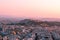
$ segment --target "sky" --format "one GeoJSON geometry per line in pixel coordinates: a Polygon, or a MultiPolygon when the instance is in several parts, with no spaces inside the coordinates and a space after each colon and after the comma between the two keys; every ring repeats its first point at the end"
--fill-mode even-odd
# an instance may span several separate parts
{"type": "Polygon", "coordinates": [[[60,18],[60,0],[0,0],[0,16],[13,17],[17,17],[30,18],[41,18],[39,17],[44,18],[60,18]]]}

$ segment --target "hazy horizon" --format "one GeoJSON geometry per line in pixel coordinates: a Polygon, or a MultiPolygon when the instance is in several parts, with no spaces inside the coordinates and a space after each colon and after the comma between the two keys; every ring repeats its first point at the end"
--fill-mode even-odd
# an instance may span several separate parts
{"type": "Polygon", "coordinates": [[[60,0],[0,0],[0,16],[7,17],[21,18],[60,18],[60,0]]]}

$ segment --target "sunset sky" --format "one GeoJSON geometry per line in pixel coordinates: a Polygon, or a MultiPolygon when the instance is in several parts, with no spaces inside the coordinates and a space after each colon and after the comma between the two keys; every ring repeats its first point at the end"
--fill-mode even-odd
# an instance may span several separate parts
{"type": "Polygon", "coordinates": [[[60,18],[60,0],[0,0],[0,16],[13,17],[21,17],[25,18],[23,17],[28,18],[40,18],[38,17],[45,18],[60,18]]]}

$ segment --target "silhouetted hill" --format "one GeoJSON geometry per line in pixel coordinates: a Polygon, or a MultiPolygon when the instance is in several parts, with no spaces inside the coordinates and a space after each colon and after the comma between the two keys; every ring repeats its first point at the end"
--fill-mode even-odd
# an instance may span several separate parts
{"type": "Polygon", "coordinates": [[[31,26],[35,25],[36,27],[36,25],[41,26],[60,26],[60,22],[52,21],[41,21],[28,19],[23,19],[25,20],[19,20],[21,21],[15,24],[20,25],[24,25],[31,26]]]}

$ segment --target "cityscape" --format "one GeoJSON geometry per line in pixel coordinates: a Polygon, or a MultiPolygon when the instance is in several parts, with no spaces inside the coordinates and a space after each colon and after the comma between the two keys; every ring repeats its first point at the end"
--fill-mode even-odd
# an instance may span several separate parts
{"type": "Polygon", "coordinates": [[[0,40],[60,40],[60,0],[0,0],[0,40]]]}
{"type": "Polygon", "coordinates": [[[12,22],[9,23],[7,20],[7,23],[1,22],[0,25],[0,40],[60,40],[60,22],[54,21],[46,21],[36,20],[28,19],[25,19],[21,20],[17,22],[18,21],[12,22]]]}

